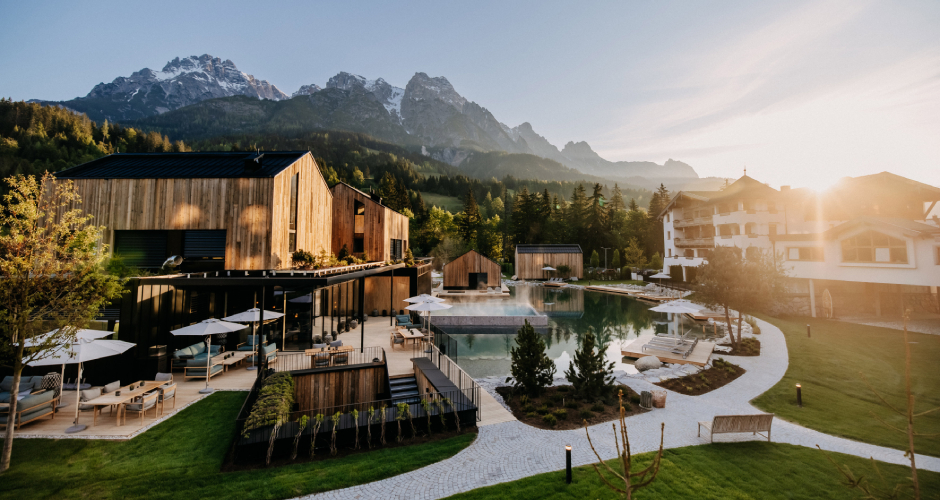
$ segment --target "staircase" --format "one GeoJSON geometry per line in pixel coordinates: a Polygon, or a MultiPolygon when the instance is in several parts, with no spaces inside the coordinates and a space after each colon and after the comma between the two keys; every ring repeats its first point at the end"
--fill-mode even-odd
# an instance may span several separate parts
{"type": "Polygon", "coordinates": [[[405,403],[415,403],[420,402],[420,396],[415,376],[411,375],[406,377],[394,378],[389,380],[391,395],[392,404],[405,403]]]}

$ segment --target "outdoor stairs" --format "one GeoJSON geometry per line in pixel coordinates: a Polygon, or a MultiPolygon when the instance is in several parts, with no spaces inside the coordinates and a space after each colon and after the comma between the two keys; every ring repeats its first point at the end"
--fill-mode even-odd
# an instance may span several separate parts
{"type": "Polygon", "coordinates": [[[393,378],[389,380],[391,395],[392,404],[405,403],[415,403],[420,402],[420,396],[415,375],[405,377],[393,378]]]}

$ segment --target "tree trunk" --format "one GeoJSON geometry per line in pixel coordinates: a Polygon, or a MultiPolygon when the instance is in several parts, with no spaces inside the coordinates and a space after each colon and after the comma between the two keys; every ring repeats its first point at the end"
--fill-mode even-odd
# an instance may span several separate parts
{"type": "Polygon", "coordinates": [[[0,457],[0,473],[7,471],[10,467],[15,424],[14,416],[17,409],[17,396],[23,368],[22,362],[22,358],[24,351],[25,341],[21,340],[17,346],[14,362],[14,368],[13,381],[10,394],[9,409],[8,418],[4,436],[4,442],[2,452],[2,457],[0,457]]]}
{"type": "Polygon", "coordinates": [[[738,311],[738,319],[737,317],[738,325],[738,333],[737,341],[738,345],[741,341],[742,331],[742,322],[743,316],[741,312],[742,311],[738,311]]]}
{"type": "Polygon", "coordinates": [[[726,304],[724,307],[724,311],[726,323],[728,327],[729,337],[731,341],[732,347],[736,349],[737,345],[734,335],[733,331],[732,324],[729,312],[729,308],[726,304]]]}

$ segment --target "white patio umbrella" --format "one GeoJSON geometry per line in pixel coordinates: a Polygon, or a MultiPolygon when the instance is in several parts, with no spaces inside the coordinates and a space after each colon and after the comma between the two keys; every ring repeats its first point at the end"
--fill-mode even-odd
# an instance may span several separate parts
{"type": "Polygon", "coordinates": [[[410,303],[434,302],[441,303],[446,301],[438,297],[435,297],[431,295],[425,294],[420,294],[420,295],[403,300],[410,303]]]}
{"type": "MultiPolygon", "coordinates": [[[[285,315],[284,314],[267,310],[263,311],[263,319],[260,308],[251,308],[251,309],[223,318],[223,320],[228,321],[246,323],[252,323],[252,334],[257,335],[255,328],[255,323],[277,319],[285,315]]],[[[246,369],[250,370],[257,370],[257,358],[256,351],[260,338],[256,336],[253,345],[253,364],[246,369]]]]}
{"type": "Polygon", "coordinates": [[[451,308],[452,306],[448,304],[439,302],[420,302],[406,307],[405,309],[412,311],[428,311],[428,332],[430,327],[430,312],[437,310],[443,310],[451,308]]]}
{"type": "Polygon", "coordinates": [[[686,299],[677,299],[669,302],[670,304],[677,305],[681,305],[693,309],[700,311],[705,308],[686,299]]]}
{"type": "Polygon", "coordinates": [[[676,304],[675,301],[670,301],[649,309],[651,311],[658,312],[679,314],[696,313],[700,311],[700,309],[688,306],[690,305],[680,303],[676,304]]]}
{"type": "MultiPolygon", "coordinates": [[[[63,364],[79,364],[78,376],[81,381],[84,362],[120,354],[135,346],[135,344],[118,340],[78,340],[74,343],[62,346],[56,351],[58,355],[32,362],[29,366],[51,366],[63,364]]],[[[66,429],[66,433],[73,433],[83,431],[87,426],[78,424],[79,414],[80,390],[76,390],[76,408],[75,419],[72,426],[66,429]]]]}
{"type": "Polygon", "coordinates": [[[541,270],[546,271],[556,271],[556,269],[550,266],[546,266],[541,269],[541,270]]]}
{"type": "Polygon", "coordinates": [[[227,333],[237,331],[247,327],[241,324],[228,322],[212,318],[210,318],[198,323],[175,330],[171,330],[172,334],[178,336],[205,336],[206,340],[207,357],[206,386],[200,393],[207,395],[215,391],[209,387],[210,370],[211,368],[211,336],[220,333],[227,333]]]}
{"type": "Polygon", "coordinates": [[[650,276],[650,278],[657,278],[660,280],[660,284],[661,286],[662,279],[671,279],[670,275],[663,272],[661,272],[654,275],[650,276]]]}
{"type": "MultiPolygon", "coordinates": [[[[75,333],[75,340],[93,340],[103,338],[115,332],[108,331],[85,329],[78,329],[75,333]]],[[[57,334],[60,329],[56,329],[28,340],[26,343],[26,347],[36,347],[42,345],[49,338],[57,334]]],[[[62,395],[64,388],[64,372],[65,364],[61,364],[60,387],[59,394],[62,395]]],[[[67,407],[69,403],[61,400],[57,408],[67,407]]],[[[79,390],[81,378],[76,382],[76,389],[79,390]]]]}

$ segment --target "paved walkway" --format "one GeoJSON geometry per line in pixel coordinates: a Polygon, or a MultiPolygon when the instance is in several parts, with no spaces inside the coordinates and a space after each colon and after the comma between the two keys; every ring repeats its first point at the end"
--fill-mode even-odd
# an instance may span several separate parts
{"type": "MultiPolygon", "coordinates": [[[[453,457],[418,470],[376,482],[304,497],[321,499],[435,499],[474,489],[564,468],[564,446],[569,443],[573,448],[573,466],[585,465],[595,461],[582,430],[554,431],[537,429],[515,420],[481,427],[475,443],[453,457]]],[[[760,357],[724,357],[748,370],[746,374],[724,387],[702,396],[685,396],[672,392],[668,393],[666,407],[628,419],[631,447],[637,453],[656,450],[659,443],[659,425],[665,423],[665,447],[674,448],[708,443],[708,438],[697,438],[697,421],[711,420],[714,415],[759,413],[748,402],[772,387],[786,372],[788,356],[785,338],[780,330],[768,323],[760,321],[763,353],[760,357]]],[[[824,449],[902,465],[908,464],[901,451],[830,436],[775,418],[771,441],[811,447],[818,445],[824,449]]],[[[605,460],[616,456],[610,422],[589,427],[598,451],[605,460]]],[[[940,459],[918,455],[917,462],[920,469],[940,472],[940,459]]],[[[638,391],[654,387],[648,382],[624,376],[618,379],[638,391]]],[[[717,442],[753,440],[751,434],[719,435],[717,442]]]]}

